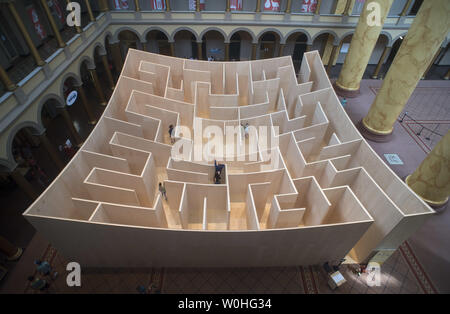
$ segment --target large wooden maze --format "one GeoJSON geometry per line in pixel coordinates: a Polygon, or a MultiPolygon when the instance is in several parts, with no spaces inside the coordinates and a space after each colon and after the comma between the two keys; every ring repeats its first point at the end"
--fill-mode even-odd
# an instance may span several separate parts
{"type": "Polygon", "coordinates": [[[414,232],[434,212],[390,170],[361,136],[345,112],[329,81],[317,51],[305,53],[298,79],[290,57],[238,62],[212,62],[181,59],[130,49],[114,92],[97,126],[71,161],[49,187],[23,214],[45,237],[69,259],[86,266],[109,267],[147,267],[152,266],[199,267],[309,265],[337,261],[346,257],[362,263],[376,252],[394,250],[414,232]],[[219,182],[215,182],[214,158],[223,166],[219,182]],[[159,193],[159,182],[165,185],[167,200],[159,193]],[[210,150],[211,138],[225,139],[210,150]],[[175,126],[172,139],[168,131],[170,125],[175,126]]]}

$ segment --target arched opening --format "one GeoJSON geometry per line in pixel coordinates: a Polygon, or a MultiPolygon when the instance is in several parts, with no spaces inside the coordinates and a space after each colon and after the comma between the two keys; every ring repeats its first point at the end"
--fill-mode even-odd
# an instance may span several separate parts
{"type": "Polygon", "coordinates": [[[128,52],[128,49],[132,48],[133,49],[141,49],[141,44],[139,39],[137,35],[133,32],[129,30],[124,30],[120,32],[118,37],[120,42],[120,49],[123,61],[125,59],[128,52]]]}
{"type": "Polygon", "coordinates": [[[307,45],[308,37],[303,33],[295,33],[290,35],[286,41],[286,44],[284,50],[284,55],[291,55],[295,70],[296,74],[300,70],[301,64],[303,58],[303,54],[307,51],[307,45]]]}
{"type": "Polygon", "coordinates": [[[164,55],[170,55],[170,44],[168,40],[168,37],[162,32],[158,30],[153,30],[149,32],[148,32],[146,36],[147,46],[147,51],[164,55]]]}
{"type": "Polygon", "coordinates": [[[107,35],[105,38],[104,44],[105,48],[107,54],[108,62],[111,66],[111,70],[114,80],[116,80],[120,73],[121,69],[117,69],[116,65],[113,59],[112,49],[111,46],[110,41],[111,43],[111,36],[107,35]]]}
{"type": "MultiPolygon", "coordinates": [[[[94,51],[93,59],[95,66],[95,70],[97,74],[100,79],[99,82],[104,92],[106,99],[109,99],[112,93],[112,88],[114,85],[114,79],[112,76],[112,62],[110,62],[108,57],[103,54],[107,51],[103,47],[97,46],[94,51]]],[[[92,82],[92,77],[91,80],[92,82]]]]}
{"type": "Polygon", "coordinates": [[[410,16],[414,16],[417,15],[418,12],[423,2],[423,0],[415,0],[413,6],[412,6],[408,15],[410,16]]]}
{"type": "Polygon", "coordinates": [[[261,35],[259,41],[259,56],[257,56],[257,58],[262,59],[272,58],[278,56],[280,38],[278,34],[274,32],[270,31],[261,35]]]}
{"type": "Polygon", "coordinates": [[[42,192],[59,173],[59,169],[54,165],[53,161],[49,158],[48,153],[38,138],[40,131],[32,127],[24,127],[15,134],[12,143],[12,154],[17,166],[16,171],[31,184],[36,192],[42,192]]]}
{"type": "Polygon", "coordinates": [[[381,33],[376,43],[371,56],[368,62],[368,65],[364,74],[363,78],[366,79],[371,78],[375,79],[379,78],[379,74],[383,68],[383,66],[388,56],[389,48],[387,47],[389,43],[389,37],[381,33]]]}
{"type": "MultiPolygon", "coordinates": [[[[50,143],[58,152],[61,158],[64,162],[68,162],[73,156],[68,152],[76,150],[76,139],[72,135],[68,128],[61,111],[64,104],[61,104],[57,99],[50,98],[43,104],[40,115],[42,123],[46,131],[47,138],[50,143]],[[67,147],[71,148],[70,151],[67,147]]],[[[81,124],[77,123],[78,127],[81,124]]]]}
{"type": "MultiPolygon", "coordinates": [[[[87,104],[83,103],[81,104],[87,107],[86,111],[98,109],[97,107],[101,107],[98,113],[94,115],[93,119],[98,118],[104,110],[104,106],[109,98],[112,92],[107,83],[106,76],[103,80],[103,75],[104,67],[98,59],[97,57],[97,62],[94,62],[88,66],[88,61],[84,60],[80,65],[80,75],[82,83],[83,88],[86,95],[87,100],[87,104]]],[[[81,102],[83,99],[80,99],[81,102]]]]}
{"type": "Polygon", "coordinates": [[[447,44],[445,48],[441,47],[435,55],[429,66],[423,75],[423,79],[437,80],[441,79],[446,76],[449,70],[449,65],[450,55],[449,50],[450,44],[447,44]]]}
{"type": "Polygon", "coordinates": [[[318,50],[320,54],[322,61],[324,65],[328,65],[331,55],[333,49],[333,45],[335,40],[335,36],[331,33],[322,33],[314,39],[313,43],[312,50],[318,50]]]}
{"type": "Polygon", "coordinates": [[[387,73],[403,41],[404,37],[402,36],[400,36],[394,43],[392,46],[391,51],[389,54],[389,55],[386,60],[384,67],[384,73],[387,73]]]}
{"type": "Polygon", "coordinates": [[[193,33],[187,30],[181,30],[176,33],[174,37],[174,48],[176,57],[187,58],[193,58],[198,59],[197,47],[196,38],[193,33]]]}
{"type": "Polygon", "coordinates": [[[231,61],[246,61],[251,59],[252,47],[252,36],[248,32],[244,31],[238,31],[231,36],[230,43],[230,55],[229,57],[231,61]]]}
{"type": "Polygon", "coordinates": [[[208,59],[211,57],[217,61],[221,61],[225,60],[225,46],[224,42],[225,38],[219,31],[214,30],[210,30],[203,35],[202,40],[202,54],[204,59],[208,59]]]}

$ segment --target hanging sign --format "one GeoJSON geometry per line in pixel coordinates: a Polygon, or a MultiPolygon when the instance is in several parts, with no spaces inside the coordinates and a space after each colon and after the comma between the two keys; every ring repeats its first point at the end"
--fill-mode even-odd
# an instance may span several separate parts
{"type": "Polygon", "coordinates": [[[150,0],[151,4],[152,10],[166,10],[165,0],[150,0]]]}
{"type": "Polygon", "coordinates": [[[241,11],[243,8],[243,0],[230,0],[230,10],[235,11],[241,11]]]}
{"type": "Polygon", "coordinates": [[[71,92],[70,92],[66,100],[67,107],[68,105],[69,107],[73,105],[77,99],[78,94],[76,90],[75,90],[71,92]]]}
{"type": "Polygon", "coordinates": [[[36,33],[41,40],[45,38],[46,37],[46,33],[44,28],[41,23],[38,15],[36,10],[33,6],[29,8],[28,7],[27,11],[30,18],[34,26],[36,33]]]}
{"type": "Polygon", "coordinates": [[[127,10],[129,7],[128,0],[114,0],[114,6],[116,10],[127,10]]]}
{"type": "Polygon", "coordinates": [[[317,0],[302,0],[301,11],[303,13],[314,13],[316,10],[317,4],[317,0]]]}
{"type": "Polygon", "coordinates": [[[263,0],[264,2],[264,11],[272,11],[279,12],[280,10],[280,0],[263,0]]]}

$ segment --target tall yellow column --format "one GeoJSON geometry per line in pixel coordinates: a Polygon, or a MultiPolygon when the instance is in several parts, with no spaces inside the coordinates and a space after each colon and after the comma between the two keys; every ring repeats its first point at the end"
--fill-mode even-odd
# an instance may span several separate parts
{"type": "Polygon", "coordinates": [[[386,46],[384,49],[384,50],[374,71],[373,75],[370,77],[373,79],[377,79],[382,66],[384,64],[384,60],[385,60],[388,53],[390,52],[391,48],[391,47],[386,46]]]}
{"type": "Polygon", "coordinates": [[[65,106],[60,108],[59,109],[64,121],[70,133],[74,139],[75,140],[75,144],[77,147],[81,147],[83,142],[78,132],[75,128],[72,120],[65,106]]]}
{"type": "MultiPolygon", "coordinates": [[[[91,22],[95,22],[96,20],[93,14],[92,9],[90,5],[90,4],[89,0],[85,0],[85,2],[88,12],[89,18],[91,22]]],[[[46,0],[41,0],[44,1],[46,0]]]]}
{"type": "Polygon", "coordinates": [[[400,15],[400,16],[404,16],[408,13],[408,9],[410,6],[413,0],[408,0],[403,9],[400,15]]]}
{"type": "Polygon", "coordinates": [[[346,57],[338,79],[335,84],[337,93],[343,96],[351,97],[359,93],[360,83],[381,31],[385,20],[392,4],[394,0],[368,0],[365,3],[362,11],[346,57]],[[368,20],[373,11],[367,8],[375,3],[380,6],[380,24],[371,26],[368,24],[368,20]]]}
{"type": "Polygon", "coordinates": [[[256,5],[255,13],[256,12],[261,12],[261,0],[257,0],[256,5]]]}
{"type": "Polygon", "coordinates": [[[6,239],[4,237],[0,236],[0,252],[2,252],[7,258],[7,260],[12,261],[18,260],[22,254],[23,253],[23,249],[17,247],[10,242],[6,239]]]}
{"type": "Polygon", "coordinates": [[[444,80],[449,80],[450,78],[450,68],[449,70],[444,77],[444,80]]]}
{"type": "Polygon", "coordinates": [[[292,1],[293,0],[287,0],[287,3],[285,13],[291,13],[292,1]]]}
{"type": "Polygon", "coordinates": [[[278,55],[279,57],[283,56],[283,52],[284,50],[285,44],[280,44],[279,47],[279,55],[278,55]]]}
{"type": "Polygon", "coordinates": [[[336,54],[339,50],[338,49],[339,46],[337,45],[333,45],[333,46],[329,59],[326,70],[327,74],[330,75],[330,72],[333,66],[333,62],[336,56],[336,54]]]}
{"type": "Polygon", "coordinates": [[[134,0],[135,4],[135,9],[136,7],[135,11],[137,12],[140,12],[141,11],[140,7],[139,0],[134,0]]]}
{"type": "Polygon", "coordinates": [[[202,51],[202,44],[201,42],[197,42],[197,50],[198,58],[199,60],[203,60],[202,51]]]}
{"type": "Polygon", "coordinates": [[[225,45],[225,61],[229,61],[229,50],[230,44],[228,43],[223,44],[225,45]]]}
{"type": "Polygon", "coordinates": [[[347,0],[347,2],[343,13],[344,15],[348,15],[348,17],[352,13],[355,2],[355,0],[347,0]]]}
{"type": "Polygon", "coordinates": [[[54,147],[50,142],[46,135],[45,131],[39,135],[38,136],[40,142],[43,146],[56,166],[58,167],[60,171],[64,168],[64,164],[61,159],[57,151],[54,147]]]}
{"type": "Polygon", "coordinates": [[[98,0],[99,2],[99,7],[101,12],[104,12],[109,11],[109,8],[107,0],[98,0]]]}
{"type": "Polygon", "coordinates": [[[91,125],[95,125],[97,122],[97,120],[96,120],[93,112],[87,99],[83,85],[79,85],[81,86],[76,86],[76,89],[80,98],[82,105],[85,110],[89,120],[88,123],[91,125]]]}
{"type": "Polygon", "coordinates": [[[315,13],[316,15],[320,14],[320,9],[322,0],[318,0],[317,3],[315,13]]]}
{"type": "Polygon", "coordinates": [[[200,0],[196,0],[196,12],[200,12],[201,11],[200,8],[200,0]]]}
{"type": "Polygon", "coordinates": [[[166,7],[166,11],[168,12],[171,11],[170,4],[170,0],[165,0],[166,7]]]}
{"type": "Polygon", "coordinates": [[[6,90],[11,91],[15,90],[17,87],[17,85],[12,82],[9,77],[7,73],[0,64],[0,79],[4,86],[5,86],[6,90]]]}
{"type": "Polygon", "coordinates": [[[58,46],[61,48],[65,47],[66,45],[62,39],[61,35],[52,15],[48,6],[47,0],[41,0],[42,7],[43,7],[48,19],[53,32],[56,39],[58,43],[58,46]]]}
{"type": "Polygon", "coordinates": [[[340,15],[344,14],[348,5],[348,2],[351,0],[337,0],[336,3],[336,8],[334,14],[340,15]]]}
{"type": "Polygon", "coordinates": [[[27,30],[24,25],[16,10],[13,2],[8,2],[8,7],[18,27],[26,42],[35,61],[38,66],[43,66],[45,63],[42,59],[32,41],[29,35],[27,30]]]}
{"type": "Polygon", "coordinates": [[[430,205],[434,207],[439,207],[444,205],[448,200],[450,193],[450,130],[438,143],[422,162],[414,172],[406,178],[407,185],[425,201],[430,205]]]}
{"type": "Polygon", "coordinates": [[[226,0],[226,12],[230,12],[230,0],[226,0]]]}
{"type": "Polygon", "coordinates": [[[90,74],[97,94],[98,96],[100,105],[105,106],[106,106],[107,103],[101,86],[99,81],[97,73],[96,74],[96,69],[89,69],[90,74]]]}
{"type": "Polygon", "coordinates": [[[121,72],[123,65],[123,61],[122,56],[120,50],[120,44],[118,41],[117,43],[111,44],[110,45],[113,62],[117,72],[121,72]]]}
{"type": "Polygon", "coordinates": [[[102,63],[105,69],[105,71],[107,75],[107,77],[111,90],[114,90],[115,84],[114,86],[114,81],[110,68],[108,59],[106,53],[105,55],[101,55],[102,63]]]}
{"type": "Polygon", "coordinates": [[[34,201],[39,195],[34,189],[33,187],[28,181],[22,174],[19,170],[17,167],[10,173],[11,177],[14,181],[19,187],[30,199],[34,201]]]}
{"type": "Polygon", "coordinates": [[[170,42],[170,48],[171,56],[175,57],[175,51],[174,42],[170,42]]]}
{"type": "Polygon", "coordinates": [[[376,97],[367,115],[362,121],[362,125],[368,132],[379,136],[383,136],[391,134],[393,130],[393,126],[398,116],[401,112],[415,88],[425,70],[440,47],[448,32],[450,27],[450,1],[446,0],[434,0],[432,1],[424,1],[401,46],[384,80],[381,88],[378,92],[376,97]]]}
{"type": "Polygon", "coordinates": [[[252,43],[252,53],[251,60],[256,60],[256,55],[257,45],[256,43],[252,43]]]}

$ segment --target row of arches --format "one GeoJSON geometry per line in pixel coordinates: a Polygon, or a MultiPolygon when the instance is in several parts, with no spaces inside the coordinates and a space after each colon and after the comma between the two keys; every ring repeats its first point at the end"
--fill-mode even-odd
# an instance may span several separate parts
{"type": "MultiPolygon", "coordinates": [[[[306,30],[300,28],[292,30],[285,35],[278,29],[274,28],[267,28],[256,34],[250,29],[245,27],[238,27],[234,29],[228,34],[222,29],[218,27],[209,27],[198,33],[192,28],[184,26],[177,28],[170,33],[163,28],[156,26],[149,27],[141,34],[131,27],[126,26],[117,29],[110,39],[115,42],[123,38],[124,31],[130,31],[135,37],[135,39],[142,43],[147,42],[150,34],[156,31],[162,33],[164,37],[170,42],[175,42],[177,34],[183,31],[187,31],[193,35],[196,42],[201,42],[203,38],[208,32],[215,31],[221,34],[225,42],[227,43],[231,42],[233,35],[238,32],[245,32],[250,36],[252,43],[258,43],[265,34],[269,32],[274,33],[278,36],[281,43],[283,44],[299,34],[304,34],[307,39],[306,41],[311,44],[319,36],[325,33],[334,36],[336,44],[349,35],[354,33],[354,30],[347,32],[340,37],[332,30],[324,29],[312,35],[306,30]]],[[[390,33],[386,31],[380,32],[387,37],[390,45],[401,36],[405,36],[406,32],[393,39],[390,33]]]]}
{"type": "MultiPolygon", "coordinates": [[[[353,32],[346,33],[341,38],[332,30],[324,30],[312,36],[305,30],[295,30],[283,36],[279,30],[270,28],[261,32],[256,36],[251,30],[244,28],[238,28],[227,34],[222,29],[213,27],[206,29],[199,34],[187,27],[178,28],[170,34],[162,28],[150,28],[141,35],[130,28],[125,27],[117,30],[112,39],[116,38],[120,44],[122,58],[124,58],[129,48],[141,49],[146,51],[184,58],[203,59],[238,61],[268,58],[291,55],[296,71],[299,70],[304,52],[311,50],[319,50],[325,65],[343,63],[346,54],[345,45],[350,44],[353,32]],[[334,56],[330,56],[333,46],[338,48],[334,56]]],[[[394,40],[388,32],[382,32],[372,56],[370,63],[377,64],[386,47],[393,48],[382,62],[392,60],[395,55],[403,36],[399,35],[394,40]]]]}

